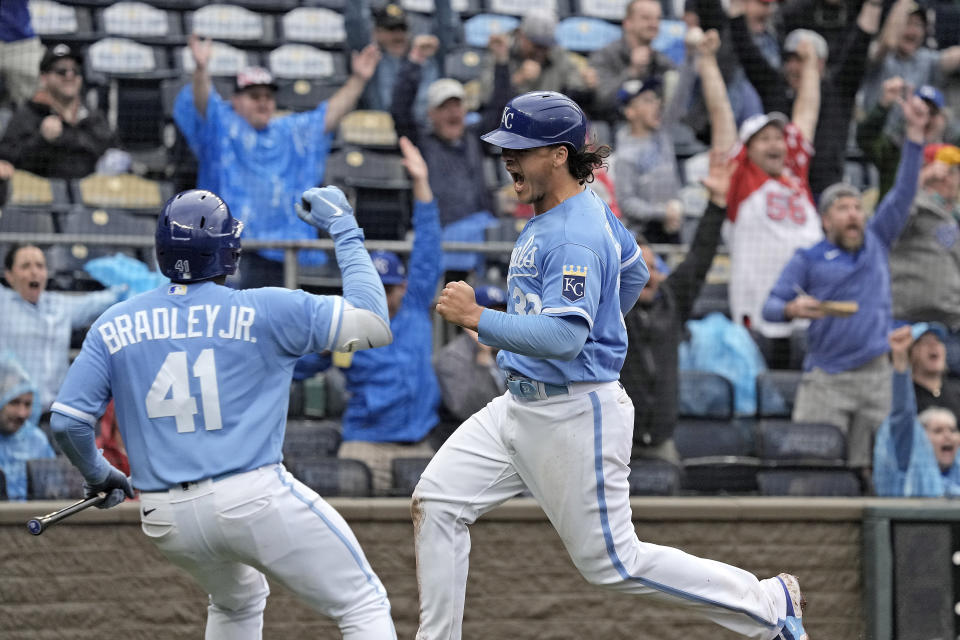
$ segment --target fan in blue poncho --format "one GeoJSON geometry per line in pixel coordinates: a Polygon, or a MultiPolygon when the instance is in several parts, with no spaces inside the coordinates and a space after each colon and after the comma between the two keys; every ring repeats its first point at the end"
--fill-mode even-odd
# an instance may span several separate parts
{"type": "Polygon", "coordinates": [[[52,458],[56,455],[45,435],[30,419],[38,397],[34,386],[23,368],[17,362],[10,352],[3,352],[0,356],[0,469],[5,477],[7,495],[10,500],[25,500],[27,496],[27,483],[26,462],[31,459],[52,458]]]}
{"type": "Polygon", "coordinates": [[[917,416],[916,401],[910,373],[909,349],[914,339],[913,334],[918,336],[927,330],[926,324],[902,327],[893,332],[889,339],[894,370],[893,377],[893,405],[891,413],[878,430],[874,450],[874,482],[877,495],[885,496],[930,497],[947,496],[960,496],[960,461],[957,456],[960,439],[956,417],[947,409],[932,407],[917,416]]]}

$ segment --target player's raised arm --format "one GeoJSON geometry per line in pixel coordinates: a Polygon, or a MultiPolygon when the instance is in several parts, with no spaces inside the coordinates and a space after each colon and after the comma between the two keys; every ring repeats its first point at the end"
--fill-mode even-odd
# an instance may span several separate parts
{"type": "Polygon", "coordinates": [[[321,188],[312,188],[303,193],[302,204],[297,205],[297,215],[306,222],[329,233],[334,240],[336,257],[342,276],[345,305],[339,336],[333,350],[347,352],[386,345],[392,342],[386,298],[380,279],[363,244],[364,236],[353,214],[353,210],[342,191],[338,187],[329,186],[321,188]]]}
{"type": "Polygon", "coordinates": [[[201,118],[206,117],[206,109],[211,89],[211,80],[208,70],[208,66],[212,53],[212,42],[210,38],[202,38],[196,34],[192,34],[188,42],[194,61],[195,66],[192,78],[192,87],[195,109],[201,118]]]}

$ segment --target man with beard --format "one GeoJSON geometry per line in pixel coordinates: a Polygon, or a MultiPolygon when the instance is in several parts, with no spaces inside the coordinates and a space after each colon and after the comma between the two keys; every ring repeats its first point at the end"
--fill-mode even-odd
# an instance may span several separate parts
{"type": "Polygon", "coordinates": [[[906,223],[916,191],[922,156],[922,142],[930,111],[922,99],[914,96],[905,104],[906,136],[896,182],[868,223],[857,188],[839,182],[825,189],[818,205],[826,238],[811,248],[798,250],[782,271],[764,306],[763,317],[770,322],[804,317],[812,320],[807,331],[808,351],[792,417],[794,421],[836,424],[848,437],[848,465],[866,470],[871,466],[872,435],[890,411],[890,372],[888,335],[892,324],[892,308],[888,257],[891,246],[906,223]],[[850,302],[844,312],[825,302],[850,302]]]}

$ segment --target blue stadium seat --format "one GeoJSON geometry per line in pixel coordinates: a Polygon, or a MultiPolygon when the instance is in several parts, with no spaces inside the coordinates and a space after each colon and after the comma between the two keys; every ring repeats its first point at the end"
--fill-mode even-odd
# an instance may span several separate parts
{"type": "Polygon", "coordinates": [[[658,35],[651,44],[653,49],[662,53],[672,60],[675,64],[680,65],[682,64],[686,54],[684,39],[686,31],[686,24],[681,20],[661,20],[658,35]]]}
{"type": "Polygon", "coordinates": [[[757,418],[790,418],[802,374],[800,370],[770,370],[759,373],[756,380],[757,388],[757,418]]]}
{"type": "Polygon", "coordinates": [[[27,474],[27,500],[56,500],[79,499],[83,497],[83,478],[79,471],[64,457],[30,460],[26,462],[27,474]]]}
{"type": "Polygon", "coordinates": [[[678,372],[679,415],[683,417],[706,418],[720,420],[729,420],[733,418],[735,409],[734,387],[731,381],[720,375],[712,372],[691,370],[682,370],[678,372]]]}
{"type": "Polygon", "coordinates": [[[99,31],[109,36],[129,38],[145,43],[155,43],[167,45],[181,44],[185,42],[180,14],[174,11],[167,11],[142,2],[128,2],[124,1],[96,12],[96,20],[99,31]]]}
{"type": "Polygon", "coordinates": [[[758,426],[759,442],[759,454],[766,466],[787,467],[811,466],[816,467],[829,467],[844,466],[846,461],[846,438],[839,428],[831,424],[813,423],[800,423],[787,420],[761,420],[758,426]]]}
{"type": "Polygon", "coordinates": [[[287,42],[299,42],[327,48],[341,48],[346,38],[343,14],[327,8],[311,7],[300,7],[292,10],[280,17],[279,22],[279,35],[281,40],[287,42]]]}
{"type": "Polygon", "coordinates": [[[719,456],[753,456],[755,447],[753,432],[747,423],[735,420],[725,421],[702,419],[680,418],[674,431],[674,441],[681,459],[685,459],[719,456]]]}
{"type": "Polygon", "coordinates": [[[628,480],[630,495],[653,496],[669,496],[677,494],[681,485],[681,470],[676,466],[668,461],[656,459],[641,459],[632,460],[629,466],[630,470],[628,480]]]}
{"type": "Polygon", "coordinates": [[[566,18],[559,23],[556,33],[558,44],[562,47],[571,51],[586,53],[592,52],[602,48],[611,42],[621,38],[621,29],[613,24],[597,18],[576,16],[566,18]]]}
{"type": "Polygon", "coordinates": [[[335,457],[342,440],[340,425],[332,421],[300,420],[288,419],[283,446],[284,460],[303,458],[330,457],[335,457]]]}
{"type": "Polygon", "coordinates": [[[757,482],[760,494],[766,496],[806,496],[829,497],[856,497],[862,495],[862,486],[857,474],[851,470],[841,469],[834,470],[784,469],[760,470],[757,475],[757,482]]]}
{"type": "Polygon", "coordinates": [[[464,39],[467,46],[486,50],[491,35],[501,33],[510,33],[519,26],[519,19],[512,16],[485,14],[478,14],[464,21],[464,39]]]}
{"type": "Polygon", "coordinates": [[[322,496],[327,497],[368,497],[372,495],[372,475],[369,468],[361,461],[349,459],[327,458],[305,458],[292,461],[288,468],[295,477],[322,496]]]}
{"type": "Polygon", "coordinates": [[[728,284],[724,282],[722,283],[705,283],[701,289],[691,312],[691,319],[701,319],[714,312],[721,312],[730,319],[731,315],[729,301],[728,284]]]}
{"type": "Polygon", "coordinates": [[[391,461],[391,468],[393,488],[390,494],[400,496],[410,496],[419,481],[423,471],[432,459],[428,457],[413,457],[411,458],[396,458],[391,461]]]}
{"type": "Polygon", "coordinates": [[[30,0],[29,5],[32,27],[37,35],[45,42],[59,42],[86,43],[94,41],[97,37],[94,31],[90,9],[76,6],[72,3],[60,3],[49,0],[30,0]]]}
{"type": "Polygon", "coordinates": [[[229,4],[211,4],[185,14],[185,31],[242,46],[262,48],[274,46],[276,32],[274,16],[253,12],[243,7],[229,4]]]}

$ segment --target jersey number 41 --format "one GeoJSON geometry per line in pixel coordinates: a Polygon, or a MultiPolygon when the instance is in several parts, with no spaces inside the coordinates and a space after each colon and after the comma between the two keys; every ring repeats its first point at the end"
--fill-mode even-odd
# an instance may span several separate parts
{"type": "MultiPolygon", "coordinates": [[[[194,417],[198,412],[196,399],[190,395],[187,353],[183,351],[169,353],[163,363],[153,382],[145,400],[147,413],[149,418],[175,417],[178,433],[195,432],[195,422],[194,417]]],[[[199,378],[204,422],[206,430],[220,430],[222,426],[214,353],[212,347],[201,351],[192,368],[193,376],[199,378]]]]}

